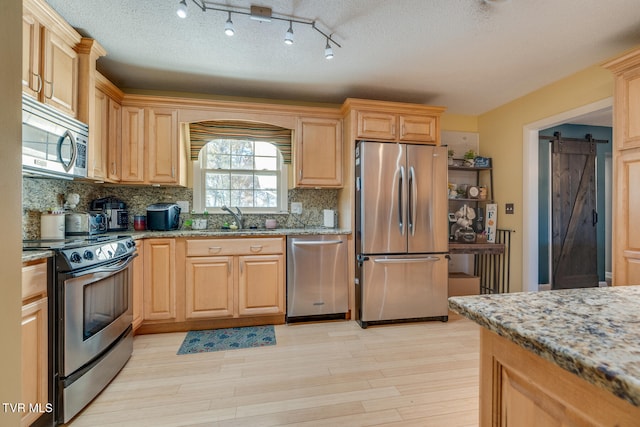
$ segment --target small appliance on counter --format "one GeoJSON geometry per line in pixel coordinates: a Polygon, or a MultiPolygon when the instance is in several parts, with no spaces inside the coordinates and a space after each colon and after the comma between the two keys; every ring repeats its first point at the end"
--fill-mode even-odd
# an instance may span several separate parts
{"type": "Polygon", "coordinates": [[[65,212],[65,235],[70,236],[95,235],[96,234],[106,233],[108,220],[106,214],[101,212],[90,212],[86,213],[72,212],[65,212]]]}
{"type": "Polygon", "coordinates": [[[180,226],[180,217],[179,217],[181,209],[176,203],[157,203],[156,204],[152,204],[147,207],[146,216],[146,224],[147,230],[160,231],[177,230],[180,226]]]}
{"type": "Polygon", "coordinates": [[[114,197],[107,197],[93,200],[90,205],[90,210],[94,212],[103,212],[107,218],[107,231],[126,231],[129,225],[128,214],[125,203],[121,200],[114,197]]]}

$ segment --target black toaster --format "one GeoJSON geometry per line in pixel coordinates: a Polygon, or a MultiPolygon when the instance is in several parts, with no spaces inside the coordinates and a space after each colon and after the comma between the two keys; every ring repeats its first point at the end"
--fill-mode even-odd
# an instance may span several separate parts
{"type": "Polygon", "coordinates": [[[174,230],[178,229],[180,226],[180,207],[174,203],[156,203],[148,206],[146,212],[146,226],[147,230],[161,231],[174,230]]]}

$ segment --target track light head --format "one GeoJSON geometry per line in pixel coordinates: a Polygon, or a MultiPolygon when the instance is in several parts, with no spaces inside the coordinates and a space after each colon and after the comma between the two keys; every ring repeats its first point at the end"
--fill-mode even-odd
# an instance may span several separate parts
{"type": "Polygon", "coordinates": [[[231,12],[229,12],[229,16],[226,22],[225,23],[225,27],[224,31],[227,36],[233,36],[235,33],[234,27],[233,23],[231,19],[231,12]]]}
{"type": "Polygon", "coordinates": [[[285,35],[284,42],[284,43],[288,45],[292,45],[294,41],[294,36],[292,26],[292,21],[290,21],[290,26],[285,35]]]}
{"type": "Polygon", "coordinates": [[[176,12],[178,17],[179,17],[183,19],[187,17],[187,9],[186,0],[181,0],[179,4],[178,8],[176,12]]]}
{"type": "Polygon", "coordinates": [[[334,57],[333,50],[329,42],[329,40],[327,37],[327,42],[325,48],[325,58],[329,60],[333,58],[334,57]]]}

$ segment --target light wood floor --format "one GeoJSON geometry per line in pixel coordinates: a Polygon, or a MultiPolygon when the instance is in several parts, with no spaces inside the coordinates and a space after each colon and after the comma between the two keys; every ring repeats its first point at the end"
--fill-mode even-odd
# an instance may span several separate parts
{"type": "Polygon", "coordinates": [[[135,336],[132,358],[114,381],[69,425],[73,427],[96,426],[372,426],[478,426],[479,356],[479,328],[472,322],[451,313],[447,324],[440,321],[376,326],[363,330],[353,321],[313,323],[276,326],[276,346],[187,355],[175,355],[186,333],[176,333],[135,336]]]}

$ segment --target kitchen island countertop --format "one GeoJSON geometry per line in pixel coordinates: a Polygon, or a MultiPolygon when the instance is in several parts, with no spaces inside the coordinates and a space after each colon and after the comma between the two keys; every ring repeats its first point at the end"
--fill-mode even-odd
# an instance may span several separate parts
{"type": "Polygon", "coordinates": [[[606,390],[640,408],[640,286],[628,286],[546,291],[526,293],[499,294],[449,298],[449,307],[454,311],[474,321],[480,325],[574,374],[599,388],[606,390]]]}

